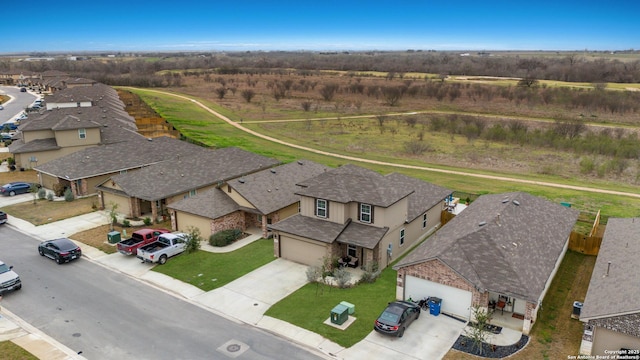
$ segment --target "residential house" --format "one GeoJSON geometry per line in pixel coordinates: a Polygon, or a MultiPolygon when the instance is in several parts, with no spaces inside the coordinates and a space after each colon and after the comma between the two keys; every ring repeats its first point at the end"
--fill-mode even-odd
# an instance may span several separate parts
{"type": "Polygon", "coordinates": [[[580,350],[580,354],[594,357],[598,356],[602,358],[615,355],[615,351],[622,350],[620,358],[637,358],[640,347],[640,292],[638,270],[640,266],[640,218],[609,218],[592,274],[588,290],[578,317],[585,325],[580,350]]]}
{"type": "Polygon", "coordinates": [[[129,217],[139,217],[150,213],[150,217],[155,220],[168,215],[168,205],[178,201],[207,191],[223,184],[228,180],[269,168],[278,164],[277,160],[259,155],[234,147],[212,150],[199,147],[187,155],[174,154],[168,153],[164,161],[142,168],[134,172],[116,175],[97,186],[101,200],[101,206],[108,208],[113,204],[117,204],[118,212],[122,213],[129,217]]]}
{"type": "Polygon", "coordinates": [[[208,191],[168,205],[169,210],[177,230],[185,231],[192,226],[200,229],[201,235],[205,238],[218,231],[230,229],[240,229],[244,231],[254,227],[259,228],[264,238],[269,236],[267,226],[298,213],[299,209],[300,196],[295,193],[300,188],[295,185],[302,181],[318,175],[328,170],[325,166],[306,160],[300,160],[239,177],[228,181],[208,191]]]}
{"type": "Polygon", "coordinates": [[[488,311],[490,307],[500,313],[523,319],[521,330],[527,335],[535,321],[543,299],[567,250],[569,236],[578,216],[578,211],[523,192],[512,192],[503,194],[483,195],[394,266],[397,271],[397,299],[436,297],[441,299],[441,312],[466,320],[472,320],[473,307],[488,311]]]}
{"type": "Polygon", "coordinates": [[[135,134],[132,140],[89,147],[33,167],[39,177],[41,185],[48,189],[65,188],[70,188],[75,196],[85,196],[98,193],[96,187],[115,175],[136,171],[141,168],[168,160],[176,156],[188,156],[199,151],[200,147],[196,145],[169,137],[162,137],[151,139],[144,138],[140,135],[135,134]]]}
{"type": "Polygon", "coordinates": [[[450,190],[396,173],[385,175],[358,166],[347,164],[296,184],[301,188],[296,193],[300,198],[300,213],[270,225],[274,235],[275,256],[310,265],[320,265],[326,258],[335,259],[348,257],[352,266],[376,265],[383,268],[433,231],[440,225],[441,212],[445,206],[445,199],[451,194],[450,190]]]}

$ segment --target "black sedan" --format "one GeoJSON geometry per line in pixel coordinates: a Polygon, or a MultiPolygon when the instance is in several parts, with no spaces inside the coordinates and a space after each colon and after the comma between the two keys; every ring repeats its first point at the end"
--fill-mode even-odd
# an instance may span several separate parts
{"type": "Polygon", "coordinates": [[[10,182],[0,187],[0,194],[7,196],[13,196],[17,194],[29,193],[32,186],[39,187],[39,184],[34,184],[26,182],[10,182]]]}
{"type": "Polygon", "coordinates": [[[38,247],[38,251],[41,256],[45,256],[54,260],[59,264],[77,259],[81,257],[81,249],[72,241],[66,238],[62,238],[58,239],[42,242],[38,247]]]}
{"type": "Polygon", "coordinates": [[[382,334],[402,337],[406,329],[413,321],[418,319],[421,311],[419,305],[415,303],[406,301],[394,301],[396,302],[391,302],[374,323],[374,330],[382,334]]]}

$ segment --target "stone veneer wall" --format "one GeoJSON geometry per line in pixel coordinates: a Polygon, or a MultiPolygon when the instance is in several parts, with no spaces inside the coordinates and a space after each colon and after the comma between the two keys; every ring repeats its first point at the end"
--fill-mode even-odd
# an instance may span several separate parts
{"type": "Polygon", "coordinates": [[[488,295],[482,294],[478,291],[464,279],[457,274],[450,268],[437,259],[401,268],[398,272],[398,286],[404,288],[404,280],[408,275],[464,290],[472,292],[472,306],[480,305],[486,307],[488,303],[488,295]],[[483,299],[486,302],[482,303],[483,299]]]}
{"type": "Polygon", "coordinates": [[[212,235],[219,231],[233,229],[241,229],[243,232],[246,228],[246,220],[244,214],[244,212],[240,211],[235,212],[211,221],[211,229],[212,235]]]}
{"type": "Polygon", "coordinates": [[[613,316],[604,318],[589,320],[589,325],[607,328],[607,329],[619,332],[633,336],[640,337],[640,313],[635,313],[633,314],[624,315],[618,316],[613,316]]]}

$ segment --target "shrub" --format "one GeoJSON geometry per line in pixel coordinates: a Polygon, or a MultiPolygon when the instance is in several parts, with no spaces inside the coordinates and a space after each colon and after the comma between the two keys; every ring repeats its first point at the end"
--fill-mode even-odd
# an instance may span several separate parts
{"type": "Polygon", "coordinates": [[[145,217],[143,221],[146,226],[148,226],[152,224],[152,222],[150,218],[149,217],[145,217]]]}
{"type": "Polygon", "coordinates": [[[228,245],[232,243],[241,237],[242,231],[238,229],[231,229],[227,230],[223,230],[215,233],[210,236],[209,241],[209,245],[220,247],[228,245]]]}
{"type": "Polygon", "coordinates": [[[54,197],[54,194],[50,192],[48,193],[47,193],[46,197],[48,201],[53,201],[54,197]]]}
{"type": "Polygon", "coordinates": [[[60,197],[61,197],[64,195],[66,188],[63,184],[59,183],[55,183],[57,184],[54,184],[53,189],[55,196],[60,197]]]}
{"type": "Polygon", "coordinates": [[[351,278],[351,274],[350,272],[343,268],[338,268],[333,271],[333,276],[335,280],[338,287],[340,288],[344,288],[348,287],[349,282],[351,278]]]}
{"type": "Polygon", "coordinates": [[[64,193],[64,195],[65,201],[70,202],[74,200],[75,198],[73,193],[70,188],[67,188],[64,193]]]}
{"type": "Polygon", "coordinates": [[[130,227],[131,225],[130,221],[128,219],[124,219],[122,225],[124,227],[130,227]]]}
{"type": "Polygon", "coordinates": [[[200,234],[200,230],[196,227],[190,226],[188,229],[186,244],[185,251],[187,254],[195,252],[200,249],[202,238],[200,234]]]}
{"type": "Polygon", "coordinates": [[[364,268],[364,272],[360,279],[357,283],[374,283],[377,279],[380,276],[381,272],[377,263],[373,262],[375,263],[369,264],[367,264],[364,268]]]}
{"type": "Polygon", "coordinates": [[[38,199],[45,199],[47,196],[47,191],[43,188],[41,188],[37,191],[37,195],[38,199]]]}

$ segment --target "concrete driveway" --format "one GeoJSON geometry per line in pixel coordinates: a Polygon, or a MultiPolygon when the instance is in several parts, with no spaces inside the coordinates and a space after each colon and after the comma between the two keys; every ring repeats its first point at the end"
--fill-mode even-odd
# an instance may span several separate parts
{"type": "Polygon", "coordinates": [[[373,331],[364,339],[353,346],[338,353],[339,358],[353,360],[366,360],[387,358],[398,359],[410,359],[433,360],[443,358],[449,351],[467,324],[444,315],[434,316],[423,310],[419,319],[411,324],[402,338],[385,336],[373,331]]]}

